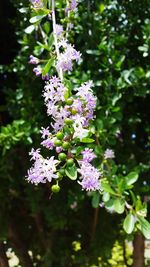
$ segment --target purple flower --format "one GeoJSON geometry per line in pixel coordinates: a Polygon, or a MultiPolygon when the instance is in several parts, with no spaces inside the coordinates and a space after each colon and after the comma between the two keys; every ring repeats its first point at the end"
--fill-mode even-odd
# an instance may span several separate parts
{"type": "Polygon", "coordinates": [[[62,151],[62,147],[56,147],[56,152],[59,153],[62,151]]]}
{"type": "Polygon", "coordinates": [[[41,0],[30,0],[30,1],[32,4],[34,8],[39,8],[43,7],[43,4],[41,0]]]}
{"type": "Polygon", "coordinates": [[[76,9],[78,4],[77,4],[76,0],[72,0],[70,4],[70,8],[72,11],[76,9]]]}
{"type": "Polygon", "coordinates": [[[77,7],[78,4],[77,4],[76,0],[71,0],[68,7],[66,7],[65,12],[67,13],[69,11],[74,11],[77,7]]]}
{"type": "Polygon", "coordinates": [[[46,76],[42,76],[42,80],[47,81],[51,78],[50,77],[49,74],[44,75],[46,76]]]}
{"type": "Polygon", "coordinates": [[[94,152],[93,153],[93,149],[85,148],[85,150],[80,153],[83,155],[83,161],[88,163],[91,162],[95,157],[96,159],[96,156],[94,152]]]}
{"type": "Polygon", "coordinates": [[[111,159],[115,158],[115,156],[114,151],[110,149],[106,149],[106,151],[104,153],[104,159],[111,159]]]}
{"type": "Polygon", "coordinates": [[[78,171],[81,175],[82,182],[79,181],[79,183],[82,187],[84,189],[87,191],[93,191],[100,190],[100,179],[101,173],[93,166],[89,163],[85,162],[79,162],[80,166],[80,170],[79,168],[78,171]]]}
{"type": "Polygon", "coordinates": [[[59,71],[61,68],[63,72],[70,71],[72,70],[73,66],[73,62],[74,60],[77,61],[80,59],[81,55],[72,45],[67,43],[67,42],[68,41],[63,39],[59,44],[60,48],[62,45],[64,49],[64,52],[60,54],[59,58],[58,59],[56,67],[59,71]]]}
{"type": "Polygon", "coordinates": [[[30,55],[29,60],[29,64],[33,64],[37,65],[39,63],[39,59],[35,57],[32,55],[30,55]]]}
{"type": "Polygon", "coordinates": [[[57,37],[61,36],[63,32],[63,26],[59,24],[56,24],[56,33],[57,37]]]}
{"type": "Polygon", "coordinates": [[[46,183],[46,181],[51,182],[53,178],[57,178],[58,176],[55,174],[56,170],[56,166],[58,162],[58,160],[55,160],[54,157],[49,158],[45,159],[41,156],[37,158],[36,158],[33,166],[29,169],[27,179],[29,182],[37,184],[40,183],[46,183]]]}
{"type": "Polygon", "coordinates": [[[47,138],[50,134],[49,129],[49,127],[46,128],[42,127],[40,133],[42,133],[42,137],[44,140],[46,136],[47,138]]]}
{"type": "Polygon", "coordinates": [[[54,140],[49,138],[47,138],[47,139],[41,142],[41,146],[42,145],[47,148],[51,150],[54,148],[54,140]]]}
{"type": "Polygon", "coordinates": [[[40,149],[36,149],[36,150],[32,148],[31,152],[29,152],[29,154],[31,157],[32,155],[31,160],[35,160],[41,157],[40,153],[40,149]]]}
{"type": "Polygon", "coordinates": [[[42,72],[40,67],[37,67],[33,69],[33,71],[38,78],[40,76],[42,72]]]}

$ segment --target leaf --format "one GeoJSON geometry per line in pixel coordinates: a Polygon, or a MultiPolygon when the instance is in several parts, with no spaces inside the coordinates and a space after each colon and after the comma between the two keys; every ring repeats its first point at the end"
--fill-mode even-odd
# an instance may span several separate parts
{"type": "Polygon", "coordinates": [[[150,224],[144,217],[140,217],[139,215],[138,219],[141,226],[141,231],[145,237],[145,238],[150,239],[150,224]]]}
{"type": "Polygon", "coordinates": [[[24,33],[31,34],[35,28],[35,26],[33,25],[28,26],[24,31],[26,32],[24,33]]]}
{"type": "Polygon", "coordinates": [[[107,181],[102,181],[101,184],[102,189],[106,192],[111,194],[116,195],[116,193],[111,187],[107,181]]]}
{"type": "Polygon", "coordinates": [[[46,76],[44,75],[48,74],[49,71],[53,63],[53,58],[49,59],[47,63],[43,69],[42,72],[42,76],[46,76]]]}
{"type": "Polygon", "coordinates": [[[135,222],[135,216],[134,218],[133,213],[132,215],[131,213],[127,215],[124,221],[123,226],[124,230],[129,234],[131,234],[134,228],[135,222]]]}
{"type": "Polygon", "coordinates": [[[65,170],[66,175],[72,180],[76,180],[77,178],[77,169],[75,165],[75,163],[73,166],[69,167],[68,166],[65,170]]]}
{"type": "Polygon", "coordinates": [[[81,142],[84,143],[93,143],[95,140],[91,138],[83,137],[85,138],[82,138],[81,142]]]}
{"type": "Polygon", "coordinates": [[[47,9],[37,9],[36,11],[36,15],[32,17],[29,21],[31,22],[29,23],[35,23],[39,21],[43,18],[49,14],[49,10],[47,9]]]}
{"type": "Polygon", "coordinates": [[[21,13],[27,13],[29,9],[30,8],[20,8],[19,11],[21,13]]]}
{"type": "Polygon", "coordinates": [[[34,24],[35,23],[39,21],[46,16],[48,15],[46,14],[42,14],[44,15],[37,15],[33,17],[29,20],[29,22],[34,24]]]}
{"type": "Polygon", "coordinates": [[[93,208],[97,208],[99,205],[100,198],[100,194],[96,192],[95,192],[92,198],[92,206],[93,208]]]}
{"type": "Polygon", "coordinates": [[[113,212],[114,210],[114,199],[112,198],[110,199],[106,202],[105,203],[105,208],[108,209],[108,210],[113,212]]]}
{"type": "Polygon", "coordinates": [[[137,172],[130,172],[126,177],[126,182],[128,186],[132,185],[134,183],[138,180],[138,176],[139,176],[137,172]]]}
{"type": "Polygon", "coordinates": [[[105,192],[104,193],[102,198],[104,202],[105,202],[109,201],[110,197],[109,193],[105,192]]]}
{"type": "Polygon", "coordinates": [[[118,214],[122,214],[124,211],[125,207],[125,203],[123,199],[118,198],[114,200],[114,209],[118,214]]]}

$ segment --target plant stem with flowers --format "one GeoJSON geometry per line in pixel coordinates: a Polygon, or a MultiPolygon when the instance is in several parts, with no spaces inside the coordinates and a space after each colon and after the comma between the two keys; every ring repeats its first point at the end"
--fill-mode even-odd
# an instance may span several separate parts
{"type": "MultiPolygon", "coordinates": [[[[53,151],[53,156],[45,158],[41,155],[41,149],[32,149],[30,153],[31,158],[34,162],[28,173],[27,180],[32,183],[36,184],[48,182],[52,184],[51,191],[57,193],[60,189],[61,180],[66,176],[72,180],[77,180],[83,190],[90,191],[92,198],[99,202],[94,202],[94,206],[103,206],[111,212],[116,212],[120,214],[127,213],[123,225],[125,231],[129,234],[136,229],[140,229],[146,237],[150,237],[148,230],[150,226],[145,218],[147,211],[145,203],[142,203],[141,199],[135,197],[132,189],[134,184],[138,178],[138,174],[135,170],[125,176],[118,174],[114,170],[116,166],[114,161],[115,155],[111,149],[105,148],[103,154],[97,153],[94,144],[96,139],[99,148],[100,144],[98,138],[99,134],[94,127],[94,111],[96,108],[97,99],[93,92],[93,81],[84,82],[80,87],[71,88],[66,81],[66,77],[73,69],[74,62],[80,62],[81,54],[69,42],[65,37],[69,35],[69,28],[67,23],[67,35],[66,35],[62,25],[56,23],[55,10],[55,0],[49,1],[31,0],[32,7],[34,11],[34,16],[30,21],[38,21],[39,27],[43,27],[40,24],[43,18],[51,18],[53,27],[51,48],[46,46],[47,50],[52,53],[45,66],[40,65],[44,60],[31,55],[29,63],[37,65],[34,69],[36,76],[41,76],[47,80],[43,92],[44,101],[47,108],[47,113],[52,119],[52,123],[46,128],[41,128],[42,140],[41,145],[47,149],[53,151]],[[52,68],[54,74],[58,73],[58,77],[54,75],[50,77],[50,69],[52,68]],[[132,205],[127,204],[132,201],[132,205]]],[[[69,0],[65,9],[65,13],[70,17],[70,12],[75,12],[77,8],[77,0],[69,0]]]]}

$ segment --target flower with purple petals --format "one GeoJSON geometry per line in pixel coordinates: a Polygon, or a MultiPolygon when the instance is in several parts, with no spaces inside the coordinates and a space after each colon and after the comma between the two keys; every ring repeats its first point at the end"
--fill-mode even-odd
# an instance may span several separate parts
{"type": "Polygon", "coordinates": [[[59,24],[56,24],[56,33],[57,37],[60,37],[62,35],[63,31],[63,26],[59,24]]]}
{"type": "Polygon", "coordinates": [[[64,48],[64,52],[62,54],[61,52],[56,65],[57,70],[63,69],[62,70],[63,72],[70,71],[72,70],[73,66],[73,61],[77,61],[79,60],[81,56],[80,52],[76,51],[76,50],[72,45],[67,43],[67,40],[62,40],[59,44],[60,48],[62,46],[64,48]]]}
{"type": "Polygon", "coordinates": [[[57,174],[56,173],[56,166],[58,162],[58,160],[55,160],[53,156],[50,158],[45,159],[41,156],[37,157],[35,159],[34,165],[29,169],[27,179],[29,182],[37,184],[40,183],[46,183],[46,181],[51,182],[53,178],[58,178],[57,174]]]}
{"type": "Polygon", "coordinates": [[[31,157],[32,155],[31,160],[35,160],[39,158],[41,156],[40,153],[40,149],[36,149],[36,150],[32,148],[31,152],[29,152],[29,154],[31,157]]]}
{"type": "Polygon", "coordinates": [[[40,67],[35,67],[33,70],[33,71],[38,78],[41,74],[42,72],[42,71],[40,67]]]}
{"type": "Polygon", "coordinates": [[[81,152],[81,153],[83,156],[83,161],[89,163],[95,158],[96,158],[96,156],[94,152],[93,153],[93,149],[88,148],[84,148],[86,149],[81,152]]]}
{"type": "Polygon", "coordinates": [[[46,137],[50,136],[49,127],[46,128],[42,127],[40,133],[42,134],[42,138],[45,139],[45,137],[46,137]]]}
{"type": "Polygon", "coordinates": [[[47,148],[48,149],[52,150],[54,147],[54,138],[52,139],[49,138],[45,139],[45,140],[41,142],[41,145],[47,148]]]}
{"type": "Polygon", "coordinates": [[[39,59],[36,57],[32,55],[30,55],[29,60],[29,64],[33,64],[37,65],[39,63],[39,59]]]}
{"type": "Polygon", "coordinates": [[[30,0],[30,1],[32,4],[34,8],[42,8],[43,6],[43,4],[41,0],[30,0]]]}
{"type": "Polygon", "coordinates": [[[87,191],[93,191],[100,190],[100,181],[101,173],[93,166],[89,163],[85,162],[79,162],[80,168],[78,171],[81,175],[81,177],[82,181],[79,181],[79,183],[82,187],[84,189],[87,191]]]}
{"type": "Polygon", "coordinates": [[[78,4],[76,0],[71,0],[68,7],[66,7],[65,12],[67,13],[69,11],[74,11],[77,7],[78,4]]]}
{"type": "Polygon", "coordinates": [[[104,159],[111,159],[115,158],[115,156],[114,151],[110,149],[106,149],[106,151],[104,153],[104,159]]]}

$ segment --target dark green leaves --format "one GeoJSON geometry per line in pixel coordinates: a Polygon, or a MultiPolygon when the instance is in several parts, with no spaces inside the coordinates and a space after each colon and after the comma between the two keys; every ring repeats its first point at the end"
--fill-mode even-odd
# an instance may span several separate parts
{"type": "Polygon", "coordinates": [[[42,76],[44,76],[49,73],[49,71],[54,61],[54,59],[52,58],[50,58],[45,66],[42,71],[42,76]]]}
{"type": "Polygon", "coordinates": [[[33,24],[40,21],[41,20],[49,14],[49,10],[47,9],[39,9],[36,11],[36,15],[32,17],[29,21],[31,22],[29,23],[33,23],[33,24]]]}
{"type": "Polygon", "coordinates": [[[124,221],[123,226],[124,230],[129,234],[131,234],[134,228],[135,222],[135,218],[133,214],[131,213],[129,213],[126,217],[124,221]]]}
{"type": "Polygon", "coordinates": [[[24,29],[25,33],[30,34],[34,31],[35,27],[34,25],[32,25],[28,26],[25,30],[24,29]]]}
{"type": "Polygon", "coordinates": [[[77,178],[77,169],[75,165],[75,164],[71,167],[67,167],[65,170],[65,172],[67,176],[68,177],[72,180],[76,180],[77,178]]]}
{"type": "Polygon", "coordinates": [[[129,173],[126,177],[126,182],[128,186],[129,186],[136,182],[138,178],[138,173],[136,172],[133,172],[129,173]]]}
{"type": "Polygon", "coordinates": [[[145,237],[145,238],[150,239],[150,224],[144,217],[140,216],[138,218],[140,225],[140,229],[143,234],[145,237]]]}
{"type": "Polygon", "coordinates": [[[116,195],[116,193],[111,187],[108,182],[109,181],[104,180],[101,182],[101,186],[104,191],[113,195],[116,195]]]}

